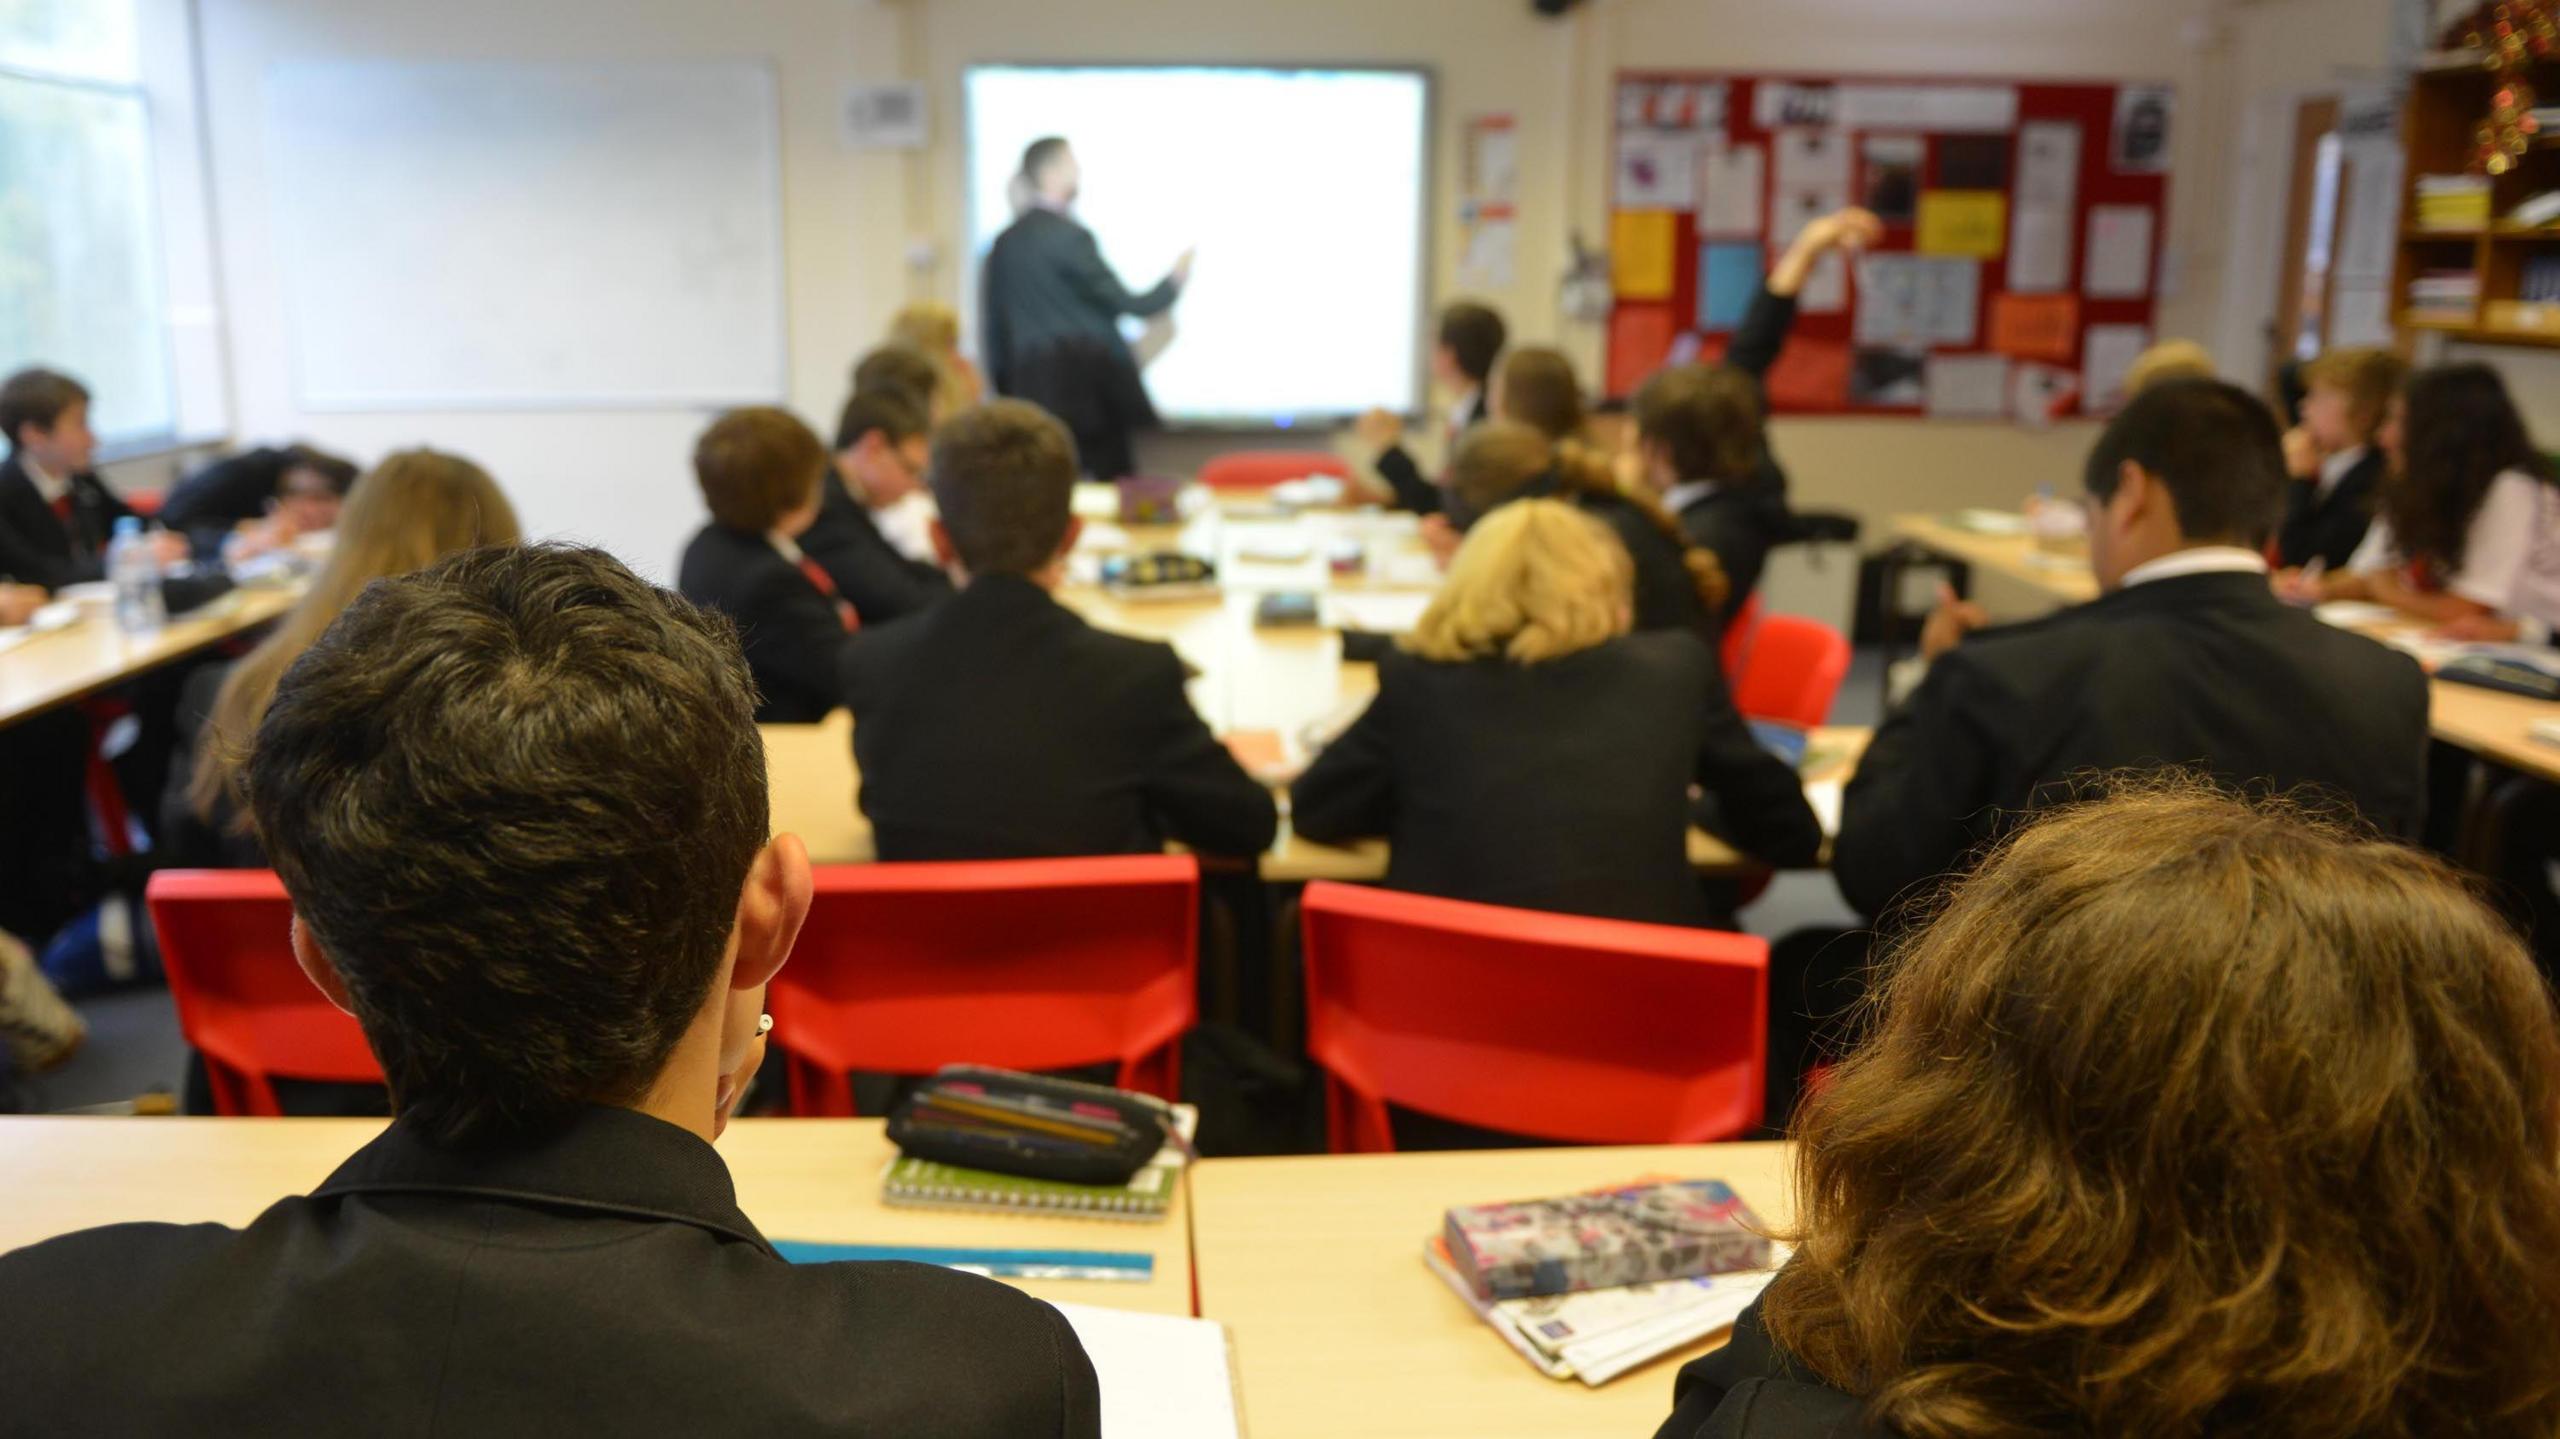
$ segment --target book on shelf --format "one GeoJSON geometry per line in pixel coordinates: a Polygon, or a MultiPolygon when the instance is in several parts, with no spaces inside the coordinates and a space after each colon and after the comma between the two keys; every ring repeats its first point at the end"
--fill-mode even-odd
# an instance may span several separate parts
{"type": "Polygon", "coordinates": [[[2414,221],[2419,229],[2452,229],[2477,228],[2487,225],[2491,219],[2492,193],[2487,177],[2467,175],[2420,175],[2414,182],[2414,221]]]}
{"type": "Polygon", "coordinates": [[[1444,1234],[1452,1262],[1477,1296],[1489,1301],[1556,1294],[1768,1267],[1771,1244],[1756,1217],[1724,1181],[1655,1181],[1614,1189],[1520,1202],[1452,1207],[1444,1217],[1444,1234]]]}
{"type": "MultiPolygon", "coordinates": [[[[1137,1221],[1162,1221],[1167,1215],[1185,1160],[1181,1145],[1168,1144],[1124,1185],[1090,1185],[1023,1177],[902,1156],[888,1164],[882,1180],[882,1202],[893,1207],[1050,1214],[1137,1221]]],[[[1198,1111],[1194,1105],[1176,1105],[1175,1123],[1186,1144],[1197,1130],[1198,1111]]]]}

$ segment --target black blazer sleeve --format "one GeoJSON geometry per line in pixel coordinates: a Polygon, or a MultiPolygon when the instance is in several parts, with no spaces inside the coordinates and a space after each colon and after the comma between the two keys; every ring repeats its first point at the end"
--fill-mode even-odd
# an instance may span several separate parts
{"type": "Polygon", "coordinates": [[[1393,762],[1385,713],[1386,700],[1383,688],[1359,718],[1329,745],[1291,788],[1293,825],[1298,834],[1320,843],[1337,843],[1391,833],[1393,818],[1393,762]]]}
{"type": "MultiPolygon", "coordinates": [[[[15,522],[16,516],[0,519],[0,580],[39,586],[51,591],[68,585],[101,578],[102,568],[94,558],[84,563],[80,556],[67,557],[47,553],[15,522]]],[[[44,522],[52,523],[49,512],[44,522]]]]}
{"type": "Polygon", "coordinates": [[[1797,297],[1773,295],[1764,285],[1758,290],[1727,350],[1724,362],[1760,381],[1782,351],[1797,315],[1797,297]]]}
{"type": "Polygon", "coordinates": [[[1443,507],[1440,487],[1424,477],[1412,455],[1399,444],[1386,450],[1377,461],[1377,469],[1393,490],[1397,508],[1421,515],[1439,513],[1443,507]]]}
{"type": "Polygon", "coordinates": [[[1150,659],[1156,671],[1146,678],[1142,692],[1152,735],[1142,789],[1149,809],[1169,837],[1207,854],[1240,857],[1268,850],[1277,832],[1277,810],[1272,796],[1215,737],[1185,694],[1182,664],[1170,647],[1161,647],[1150,659]]]}
{"type": "Polygon", "coordinates": [[[1993,757],[2009,739],[1984,722],[1970,694],[1978,685],[1960,649],[1939,658],[1904,708],[1889,717],[1878,729],[1845,789],[1841,829],[1833,845],[1832,870],[1850,907],[1872,918],[1883,914],[1905,890],[1952,870],[1990,832],[1993,757]]]}
{"type": "Polygon", "coordinates": [[[1111,313],[1150,317],[1170,308],[1178,297],[1179,287],[1170,275],[1144,294],[1129,291],[1101,255],[1092,233],[1079,228],[1064,255],[1063,273],[1070,286],[1094,305],[1111,313]]]}
{"type": "Polygon", "coordinates": [[[1718,663],[1710,652],[1701,668],[1700,705],[1704,720],[1695,776],[1703,792],[1695,821],[1753,857],[1776,867],[1808,867],[1818,859],[1822,840],[1819,823],[1805,796],[1801,779],[1795,770],[1756,742],[1729,696],[1718,663]]]}
{"type": "Polygon", "coordinates": [[[1674,1379],[1675,1410],[1657,1433],[1656,1439],[1880,1439],[1880,1432],[1864,1424],[1857,1401],[1818,1382],[1767,1335],[1757,1300],[1738,1317],[1726,1346],[1685,1364],[1674,1379]]]}
{"type": "Polygon", "coordinates": [[[820,718],[839,703],[839,675],[844,651],[851,639],[832,605],[796,570],[776,567],[756,582],[737,617],[743,648],[751,670],[768,690],[766,701],[778,707],[811,706],[820,718]],[[787,686],[788,695],[770,692],[787,686]]]}

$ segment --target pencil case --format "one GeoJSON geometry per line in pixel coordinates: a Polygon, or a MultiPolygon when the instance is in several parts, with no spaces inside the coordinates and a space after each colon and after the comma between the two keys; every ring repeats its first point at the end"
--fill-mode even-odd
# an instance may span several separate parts
{"type": "Polygon", "coordinates": [[[1078,1184],[1113,1185],[1125,1183],[1164,1147],[1171,1131],[1172,1108],[1151,1097],[1113,1088],[981,1066],[946,1066],[911,1093],[890,1115],[886,1135],[906,1155],[945,1164],[1078,1184]]]}

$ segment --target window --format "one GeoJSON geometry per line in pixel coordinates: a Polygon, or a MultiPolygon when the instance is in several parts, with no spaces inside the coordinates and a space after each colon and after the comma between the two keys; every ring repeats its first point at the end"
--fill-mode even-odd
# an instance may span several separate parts
{"type": "Polygon", "coordinates": [[[134,0],[0,0],[0,373],[39,363],[74,374],[94,394],[92,422],[110,446],[171,436],[177,429],[155,178],[151,103],[143,78],[134,0]]]}

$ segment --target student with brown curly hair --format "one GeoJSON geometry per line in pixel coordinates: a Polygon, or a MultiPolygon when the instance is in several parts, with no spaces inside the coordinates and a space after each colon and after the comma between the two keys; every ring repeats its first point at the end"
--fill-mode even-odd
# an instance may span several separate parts
{"type": "Polygon", "coordinates": [[[1724,1349],[1683,1369],[1662,1439],[1859,1435],[1937,1436],[2543,1436],[2560,1425],[2560,1039],[2549,994],[2515,936],[2432,858],[2281,805],[2248,805],[2200,786],[2163,782],[2054,812],[2007,841],[1883,967],[1869,1038],[1800,1114],[1798,1249],[1724,1349]]]}

